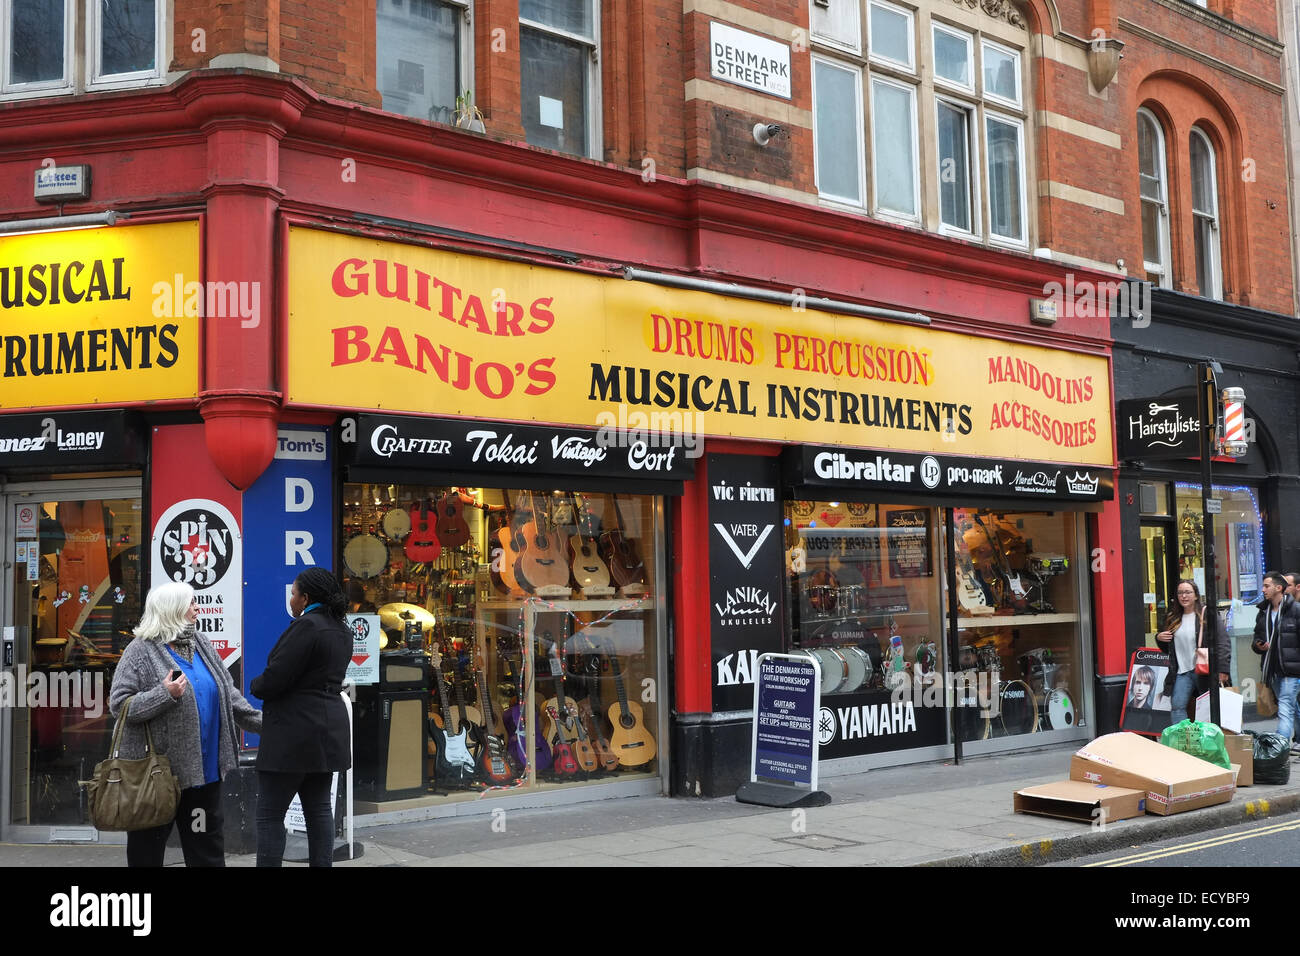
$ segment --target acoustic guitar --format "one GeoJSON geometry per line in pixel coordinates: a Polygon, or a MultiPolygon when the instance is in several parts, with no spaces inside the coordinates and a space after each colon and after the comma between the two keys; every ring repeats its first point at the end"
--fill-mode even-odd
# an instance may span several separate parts
{"type": "Polygon", "coordinates": [[[567,542],[563,534],[554,528],[547,531],[544,518],[540,523],[534,497],[530,491],[529,498],[532,516],[519,530],[525,542],[525,549],[516,561],[515,568],[516,577],[523,576],[532,591],[544,587],[567,587],[570,570],[566,555],[567,542]]]}
{"type": "Polygon", "coordinates": [[[418,500],[412,503],[409,513],[411,529],[405,540],[404,551],[408,559],[414,562],[434,562],[441,556],[442,547],[434,528],[436,514],[427,501],[423,503],[418,500]]]}
{"type": "Polygon", "coordinates": [[[435,534],[443,547],[450,548],[461,548],[470,541],[471,530],[464,516],[465,501],[457,490],[452,489],[438,501],[435,534]]]}
{"type": "Polygon", "coordinates": [[[646,572],[642,559],[638,556],[635,546],[624,537],[623,525],[616,495],[611,496],[615,521],[615,528],[604,531],[601,536],[601,542],[610,573],[617,587],[624,588],[634,585],[643,585],[646,581],[646,572]]]}
{"type": "Polygon", "coordinates": [[[569,540],[571,558],[570,567],[573,579],[579,589],[606,588],[610,583],[610,571],[600,556],[597,544],[591,533],[591,516],[580,496],[574,493],[576,524],[575,533],[569,540]]]}
{"type": "Polygon", "coordinates": [[[502,493],[506,508],[501,525],[497,532],[497,538],[501,548],[500,567],[498,574],[511,593],[517,593],[531,590],[529,583],[519,574],[518,559],[527,548],[527,542],[519,530],[519,514],[511,503],[508,491],[503,489],[502,493]]]}
{"type": "Polygon", "coordinates": [[[609,745],[621,764],[628,766],[641,766],[653,760],[657,751],[655,740],[644,724],[643,712],[638,702],[629,700],[624,685],[617,655],[611,647],[607,654],[616,688],[618,702],[610,706],[608,714],[614,732],[609,745]]]}
{"type": "Polygon", "coordinates": [[[553,742],[552,754],[555,768],[560,774],[573,774],[580,768],[586,771],[594,770],[597,766],[594,752],[579,728],[576,703],[564,694],[563,663],[559,648],[560,640],[547,625],[539,635],[543,644],[548,646],[548,658],[556,695],[543,702],[542,710],[551,717],[553,730],[545,733],[553,742]]]}

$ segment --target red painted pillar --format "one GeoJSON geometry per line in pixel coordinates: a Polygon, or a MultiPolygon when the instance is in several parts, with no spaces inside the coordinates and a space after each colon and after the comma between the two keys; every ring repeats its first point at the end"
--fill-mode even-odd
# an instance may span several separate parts
{"type": "Polygon", "coordinates": [[[1094,550],[1089,557],[1093,589],[1098,677],[1126,674],[1128,659],[1126,639],[1121,536],[1121,509],[1118,500],[1104,502],[1102,513],[1092,516],[1094,550]]]}
{"type": "Polygon", "coordinates": [[[712,711],[711,638],[709,606],[707,455],[697,460],[694,480],[687,482],[676,513],[673,528],[673,542],[675,645],[675,710],[679,713],[708,713],[712,711]]]}

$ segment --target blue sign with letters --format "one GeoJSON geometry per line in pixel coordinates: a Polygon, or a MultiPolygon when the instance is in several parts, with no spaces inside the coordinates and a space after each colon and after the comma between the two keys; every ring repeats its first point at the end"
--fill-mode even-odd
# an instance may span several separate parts
{"type": "Polygon", "coordinates": [[[815,723],[820,704],[820,677],[817,665],[810,659],[798,656],[766,654],[759,658],[755,695],[754,759],[752,773],[755,779],[783,782],[817,789],[817,767],[818,745],[815,723]]]}
{"type": "MultiPolygon", "coordinates": [[[[269,467],[243,495],[244,564],[244,693],[248,697],[251,680],[263,672],[270,652],[292,619],[287,606],[293,579],[306,567],[317,565],[332,569],[335,550],[332,499],[332,452],[329,430],[307,426],[284,426],[279,429],[275,456],[269,467]]],[[[246,744],[256,747],[257,735],[245,734],[246,744]]]]}

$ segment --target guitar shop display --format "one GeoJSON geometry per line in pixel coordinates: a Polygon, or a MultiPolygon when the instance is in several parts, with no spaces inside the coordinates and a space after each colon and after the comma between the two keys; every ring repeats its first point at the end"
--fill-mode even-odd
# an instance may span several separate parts
{"type": "MultiPolygon", "coordinates": [[[[656,713],[652,696],[642,696],[644,677],[658,678],[654,645],[659,629],[653,592],[654,510],[645,496],[449,486],[349,483],[343,490],[343,582],[352,603],[379,615],[381,630],[380,672],[424,693],[432,794],[443,799],[468,799],[483,791],[528,786],[556,786],[656,772],[656,713]]],[[[855,659],[854,677],[867,667],[855,659]]]]}

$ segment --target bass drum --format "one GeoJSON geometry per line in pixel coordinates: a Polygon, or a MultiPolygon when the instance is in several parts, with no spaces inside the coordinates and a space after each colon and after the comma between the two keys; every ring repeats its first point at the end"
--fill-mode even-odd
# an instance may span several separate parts
{"type": "Polygon", "coordinates": [[[811,654],[819,663],[821,668],[821,695],[825,696],[836,693],[841,692],[849,678],[850,668],[848,661],[845,656],[835,649],[828,647],[812,649],[811,654]]]}
{"type": "Polygon", "coordinates": [[[1001,682],[999,694],[1000,724],[1003,733],[1008,736],[1032,733],[1038,729],[1039,721],[1037,701],[1029,685],[1022,680],[1001,682]]]}
{"type": "Polygon", "coordinates": [[[1074,727],[1075,717],[1073,704],[1067,692],[1060,689],[1054,689],[1047,693],[1044,706],[1046,723],[1042,730],[1059,730],[1074,727]]]}
{"type": "Polygon", "coordinates": [[[867,652],[854,645],[846,645],[838,648],[839,653],[845,658],[849,669],[848,675],[844,685],[839,692],[844,693],[850,693],[860,689],[870,680],[873,671],[871,659],[867,652]]]}

